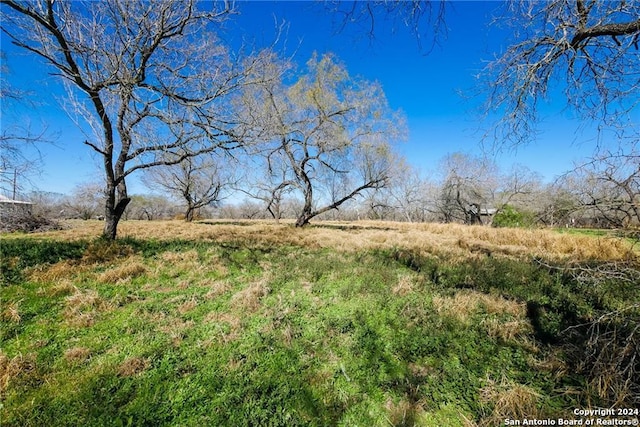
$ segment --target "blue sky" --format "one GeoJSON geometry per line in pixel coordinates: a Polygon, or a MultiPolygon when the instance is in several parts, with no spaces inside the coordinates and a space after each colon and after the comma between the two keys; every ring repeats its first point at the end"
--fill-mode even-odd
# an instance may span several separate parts
{"type": "MultiPolygon", "coordinates": [[[[439,161],[448,153],[459,151],[475,154],[481,153],[477,108],[482,99],[473,95],[477,90],[475,77],[491,59],[505,47],[505,31],[488,24],[493,13],[501,4],[497,2],[451,2],[446,15],[447,36],[427,53],[429,41],[421,48],[411,33],[381,17],[376,23],[375,40],[364,36],[357,26],[349,27],[343,32],[336,33],[335,19],[327,14],[319,3],[304,1],[275,2],[267,1],[244,1],[237,4],[240,13],[231,19],[223,38],[236,45],[241,38],[265,45],[273,41],[276,22],[288,24],[278,47],[303,65],[315,50],[319,53],[332,52],[342,60],[351,74],[381,82],[392,108],[404,110],[409,125],[409,139],[398,147],[411,163],[422,170],[425,175],[434,174],[439,161]]],[[[40,174],[31,178],[38,190],[67,193],[76,185],[88,181],[98,181],[102,173],[98,160],[87,146],[83,145],[84,136],[59,108],[58,103],[63,97],[60,84],[37,59],[17,52],[3,36],[2,45],[11,72],[5,77],[15,86],[33,91],[35,103],[3,112],[2,127],[29,121],[35,130],[45,123],[51,135],[55,136],[55,144],[40,145],[44,164],[40,174]]],[[[513,163],[523,164],[538,172],[548,181],[571,168],[572,162],[592,153],[594,135],[588,130],[576,133],[581,124],[569,118],[570,112],[562,111],[563,103],[553,101],[541,104],[544,119],[539,128],[540,134],[536,141],[515,151],[502,152],[497,159],[499,164],[506,169],[513,163]]],[[[149,191],[134,180],[129,180],[130,193],[140,193],[149,191]]]]}

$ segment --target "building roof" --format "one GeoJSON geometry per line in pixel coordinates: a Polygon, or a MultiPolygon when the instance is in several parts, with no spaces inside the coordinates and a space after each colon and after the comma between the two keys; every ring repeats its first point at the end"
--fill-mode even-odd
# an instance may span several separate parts
{"type": "Polygon", "coordinates": [[[0,195],[0,203],[3,204],[20,204],[29,205],[33,204],[31,202],[21,201],[9,199],[9,198],[2,195],[0,195]]]}

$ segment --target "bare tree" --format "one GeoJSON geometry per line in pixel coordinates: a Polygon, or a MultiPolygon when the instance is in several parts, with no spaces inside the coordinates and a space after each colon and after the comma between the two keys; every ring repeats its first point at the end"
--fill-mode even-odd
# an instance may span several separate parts
{"type": "Polygon", "coordinates": [[[507,11],[497,20],[513,29],[514,39],[503,54],[490,63],[484,74],[483,86],[490,89],[485,111],[492,113],[498,112],[501,118],[491,137],[499,144],[509,143],[517,145],[529,140],[534,134],[535,124],[538,118],[537,105],[555,88],[562,89],[568,106],[589,122],[612,127],[621,132],[631,132],[634,140],[638,140],[638,129],[628,115],[638,106],[640,87],[638,76],[640,68],[640,3],[635,1],[563,0],[545,1],[521,0],[507,3],[507,11]]]}
{"type": "Polygon", "coordinates": [[[267,163],[267,168],[262,167],[259,160],[257,165],[250,158],[250,163],[244,167],[248,173],[243,180],[243,185],[237,189],[252,198],[260,201],[265,204],[265,209],[277,223],[285,214],[284,205],[288,196],[294,192],[294,187],[288,178],[289,166],[283,159],[277,159],[279,153],[274,153],[267,163]]]}
{"type": "Polygon", "coordinates": [[[389,108],[379,85],[350,77],[345,69],[331,54],[318,58],[315,54],[307,63],[308,70],[289,86],[285,82],[289,76],[285,74],[279,81],[272,80],[263,85],[251,87],[242,98],[242,118],[246,127],[246,134],[253,142],[254,153],[260,155],[268,172],[275,171],[280,178],[281,165],[286,165],[285,174],[276,188],[292,188],[303,197],[303,205],[297,216],[296,226],[304,226],[311,218],[334,209],[367,190],[386,186],[394,156],[390,144],[403,134],[403,119],[389,108]]]}
{"type": "Polygon", "coordinates": [[[211,30],[232,12],[228,3],[199,3],[195,0],[133,1],[83,2],[44,0],[26,3],[10,0],[3,0],[2,30],[13,43],[40,57],[67,86],[69,106],[83,124],[92,126],[93,135],[84,142],[102,157],[106,186],[104,237],[115,239],[118,223],[129,201],[125,178],[140,169],[180,162],[189,157],[233,145],[236,139],[230,136],[228,110],[224,105],[230,95],[244,80],[247,70],[258,63],[260,59],[246,59],[241,65],[234,61],[211,30]]]}
{"type": "Polygon", "coordinates": [[[384,218],[401,221],[414,222],[424,222],[430,218],[435,208],[436,193],[434,183],[422,176],[419,170],[406,163],[402,158],[395,162],[391,172],[389,182],[387,186],[367,196],[364,208],[368,217],[378,219],[384,218]]]}
{"type": "Polygon", "coordinates": [[[51,135],[48,135],[46,126],[42,126],[38,129],[31,125],[30,117],[23,117],[16,113],[20,106],[28,106],[32,104],[29,99],[29,93],[13,86],[6,78],[11,72],[8,66],[4,52],[0,52],[0,112],[3,123],[0,133],[0,192],[16,200],[19,196],[24,194],[33,177],[41,167],[41,160],[38,150],[39,144],[51,142],[51,135]]]}
{"type": "Polygon", "coordinates": [[[440,196],[437,201],[437,208],[441,215],[444,222],[463,222],[469,224],[481,223],[480,209],[486,209],[488,201],[487,189],[493,179],[492,174],[496,172],[495,165],[487,160],[462,153],[452,153],[442,159],[440,166],[442,177],[440,196]]]}
{"type": "Polygon", "coordinates": [[[125,212],[124,219],[147,220],[169,219],[175,217],[179,212],[178,208],[175,203],[170,200],[166,197],[161,195],[147,194],[140,195],[134,195],[130,198],[132,199],[125,212]]]}
{"type": "MultiPolygon", "coordinates": [[[[223,197],[223,190],[232,183],[232,177],[228,170],[223,169],[221,159],[216,158],[213,154],[207,155],[202,155],[195,157],[186,157],[180,163],[160,166],[147,170],[143,181],[152,190],[160,188],[184,202],[186,209],[184,215],[185,221],[191,222],[200,209],[218,203],[223,197]]],[[[170,159],[167,163],[173,163],[170,159]]]]}
{"type": "Polygon", "coordinates": [[[77,185],[67,197],[65,197],[62,206],[64,210],[59,215],[66,218],[84,219],[82,220],[94,219],[100,215],[101,208],[104,204],[104,184],[97,182],[90,182],[77,185]]]}
{"type": "Polygon", "coordinates": [[[491,225],[493,217],[511,204],[528,204],[539,192],[541,177],[524,166],[516,165],[507,172],[503,172],[494,161],[483,157],[478,157],[462,153],[453,153],[443,159],[440,166],[443,178],[439,197],[436,204],[442,218],[446,222],[458,221],[468,224],[480,224],[491,225]]]}
{"type": "Polygon", "coordinates": [[[569,187],[583,216],[588,217],[591,224],[607,227],[625,228],[640,225],[640,154],[636,151],[604,151],[578,166],[564,177],[564,183],[574,183],[569,187]]]}
{"type": "Polygon", "coordinates": [[[334,16],[334,22],[337,31],[342,32],[347,25],[359,25],[362,32],[368,36],[370,40],[374,40],[380,31],[378,26],[379,22],[391,20],[394,32],[397,28],[406,28],[415,38],[421,50],[425,47],[424,40],[428,41],[429,48],[433,47],[446,34],[445,15],[447,2],[443,0],[432,1],[416,0],[388,0],[354,1],[325,0],[324,5],[326,10],[334,16]]]}

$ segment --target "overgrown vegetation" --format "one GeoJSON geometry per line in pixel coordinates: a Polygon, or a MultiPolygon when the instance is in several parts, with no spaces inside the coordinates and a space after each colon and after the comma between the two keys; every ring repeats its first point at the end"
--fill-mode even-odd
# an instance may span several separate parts
{"type": "MultiPolygon", "coordinates": [[[[639,406],[638,372],[640,301],[637,256],[615,238],[556,235],[565,243],[548,244],[548,257],[514,250],[516,239],[524,245],[529,235],[515,229],[510,241],[504,229],[449,227],[456,250],[434,244],[447,229],[431,228],[431,246],[420,245],[427,232],[414,225],[413,244],[400,244],[410,226],[388,223],[369,229],[366,224],[296,229],[287,225],[146,223],[131,224],[131,235],[115,242],[85,238],[81,230],[67,230],[45,235],[46,240],[28,236],[7,236],[1,241],[3,266],[0,323],[0,386],[2,426],[71,425],[365,425],[488,426],[502,424],[505,418],[569,416],[574,407],[639,406]],[[584,258],[585,248],[566,251],[572,238],[581,243],[588,237],[608,259],[584,258]]],[[[540,231],[540,240],[553,238],[540,231]]]]}
{"type": "Polygon", "coordinates": [[[17,211],[15,212],[3,212],[0,222],[0,232],[22,232],[26,233],[52,231],[61,229],[61,226],[59,222],[41,215],[35,215],[29,212],[17,211]]]}

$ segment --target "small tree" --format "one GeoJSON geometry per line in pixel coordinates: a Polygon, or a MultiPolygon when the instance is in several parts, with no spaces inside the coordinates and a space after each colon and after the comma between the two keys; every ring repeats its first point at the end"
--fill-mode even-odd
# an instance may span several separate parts
{"type": "Polygon", "coordinates": [[[231,183],[231,177],[220,166],[221,162],[212,155],[201,155],[197,157],[187,157],[177,164],[158,167],[148,170],[145,176],[145,183],[150,189],[155,190],[159,187],[178,199],[182,200],[186,207],[184,215],[185,221],[191,222],[196,214],[200,209],[214,204],[220,201],[223,196],[223,189],[231,183]]]}
{"type": "Polygon", "coordinates": [[[101,213],[101,208],[104,204],[104,186],[100,183],[85,183],[76,186],[70,195],[66,197],[63,203],[63,211],[62,216],[69,218],[76,218],[85,220],[94,219],[101,213]]]}
{"type": "Polygon", "coordinates": [[[241,99],[242,113],[246,136],[252,143],[253,153],[262,157],[263,165],[279,182],[274,188],[281,190],[292,188],[303,197],[303,205],[297,215],[296,226],[304,226],[315,216],[334,209],[367,190],[381,188],[387,184],[394,158],[391,145],[404,131],[402,117],[390,110],[380,85],[351,77],[331,54],[318,58],[315,54],[307,64],[307,72],[290,85],[284,83],[291,78],[285,73],[278,73],[282,77],[250,88],[241,99]]]}
{"type": "Polygon", "coordinates": [[[175,203],[170,200],[166,197],[161,195],[147,194],[143,194],[141,195],[134,195],[130,198],[132,199],[125,212],[124,219],[147,220],[169,219],[175,217],[179,211],[175,203]]]}

